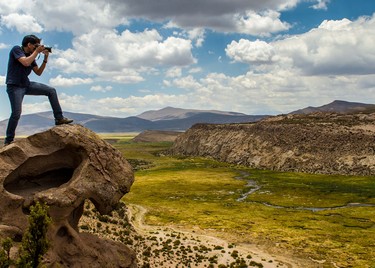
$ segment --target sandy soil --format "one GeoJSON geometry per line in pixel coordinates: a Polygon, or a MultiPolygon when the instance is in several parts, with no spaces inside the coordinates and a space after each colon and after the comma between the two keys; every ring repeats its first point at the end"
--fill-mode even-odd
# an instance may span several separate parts
{"type": "Polygon", "coordinates": [[[99,215],[90,201],[86,201],[85,206],[85,211],[79,222],[80,232],[89,232],[97,235],[103,238],[121,242],[127,245],[137,253],[138,267],[143,268],[201,268],[205,267],[220,268],[230,267],[241,268],[249,267],[282,268],[286,267],[290,268],[297,267],[323,267],[316,262],[308,262],[283,253],[273,253],[256,245],[250,244],[234,244],[216,236],[208,230],[204,230],[197,228],[187,230],[177,226],[159,226],[147,225],[144,220],[147,211],[144,207],[137,205],[123,205],[110,216],[99,215]]]}
{"type": "MultiPolygon", "coordinates": [[[[176,235],[174,237],[179,237],[180,245],[186,248],[190,246],[191,248],[198,247],[213,249],[206,252],[203,254],[209,259],[215,256],[217,263],[210,262],[210,260],[199,263],[192,263],[191,267],[207,267],[211,263],[216,268],[219,264],[228,265],[242,259],[249,267],[300,267],[299,263],[281,256],[277,256],[263,251],[255,245],[246,244],[238,245],[234,245],[224,240],[207,234],[203,234],[203,231],[191,230],[184,230],[168,227],[161,227],[146,225],[143,220],[147,210],[141,206],[131,205],[128,212],[129,217],[133,226],[138,233],[144,236],[152,235],[156,237],[160,240],[164,240],[173,237],[172,233],[176,235]]],[[[150,264],[153,263],[152,267],[161,267],[156,265],[162,261],[166,261],[163,267],[184,267],[183,258],[176,257],[170,260],[167,258],[158,260],[156,259],[151,261],[150,264]]],[[[193,259],[195,257],[194,252],[186,255],[187,258],[193,259]]],[[[175,257],[178,250],[174,248],[174,253],[175,257]]],[[[240,266],[244,267],[248,266],[240,266]]]]}

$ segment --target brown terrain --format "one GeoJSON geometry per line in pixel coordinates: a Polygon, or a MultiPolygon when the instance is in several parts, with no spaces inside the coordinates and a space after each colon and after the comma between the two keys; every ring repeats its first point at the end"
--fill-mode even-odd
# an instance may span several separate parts
{"type": "Polygon", "coordinates": [[[170,151],[173,155],[198,156],[211,157],[217,160],[256,168],[285,171],[292,171],[312,173],[334,174],[371,175],[375,174],[375,113],[364,114],[360,113],[352,114],[342,114],[321,112],[317,113],[273,116],[255,123],[229,124],[197,124],[178,137],[170,151]]]}
{"type": "Polygon", "coordinates": [[[119,204],[118,208],[108,215],[103,216],[98,213],[91,202],[87,201],[85,205],[85,210],[79,224],[82,233],[93,234],[102,238],[124,243],[133,249],[137,255],[138,267],[148,267],[152,268],[171,267],[178,268],[193,267],[197,268],[212,267],[257,267],[272,268],[276,267],[283,268],[301,267],[306,265],[306,260],[301,260],[295,257],[291,258],[284,255],[268,253],[254,245],[246,244],[233,244],[219,238],[210,235],[207,231],[197,228],[193,230],[183,230],[173,226],[161,226],[147,225],[144,221],[144,217],[147,212],[146,208],[136,205],[131,205],[128,207],[123,203],[119,204]],[[250,266],[244,264],[249,262],[250,266]]]}
{"type": "Polygon", "coordinates": [[[146,130],[141,133],[132,139],[132,141],[137,142],[174,142],[178,135],[182,133],[183,132],[171,131],[151,130],[146,130]]]}
{"type": "Polygon", "coordinates": [[[36,202],[47,203],[52,222],[48,229],[47,238],[50,243],[48,251],[43,257],[43,267],[117,267],[132,268],[137,267],[136,256],[135,252],[124,244],[110,240],[101,239],[95,235],[79,232],[78,225],[84,210],[84,204],[86,200],[91,200],[100,215],[107,214],[116,208],[123,196],[129,191],[134,179],[133,170],[121,153],[106,142],[102,140],[93,132],[79,125],[66,125],[55,127],[47,131],[33,135],[4,147],[0,151],[0,241],[9,236],[15,243],[12,251],[16,252],[19,245],[20,239],[28,226],[28,208],[36,202]]]}

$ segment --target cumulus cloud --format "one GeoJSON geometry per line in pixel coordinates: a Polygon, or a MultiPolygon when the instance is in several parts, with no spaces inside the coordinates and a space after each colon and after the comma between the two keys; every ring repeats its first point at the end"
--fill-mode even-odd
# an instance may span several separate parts
{"type": "Polygon", "coordinates": [[[190,40],[194,40],[195,42],[195,46],[197,47],[201,47],[203,44],[205,37],[205,30],[202,28],[195,28],[193,29],[188,31],[188,35],[190,40]]]}
{"type": "Polygon", "coordinates": [[[152,70],[153,67],[189,66],[197,61],[191,54],[192,45],[190,40],[168,36],[165,40],[155,29],[149,30],[147,29],[142,32],[133,33],[128,30],[119,33],[113,30],[99,30],[99,29],[78,37],[73,40],[73,49],[69,49],[65,51],[60,51],[57,58],[54,63],[56,67],[68,73],[80,72],[85,74],[97,76],[99,80],[106,80],[115,81],[121,83],[133,83],[143,81],[142,73],[152,70]]]}
{"type": "Polygon", "coordinates": [[[182,69],[178,67],[175,67],[168,69],[166,73],[166,77],[180,77],[182,73],[182,69]]]}
{"type": "Polygon", "coordinates": [[[351,21],[347,19],[332,21],[323,21],[319,27],[301,35],[294,36],[268,43],[261,41],[252,41],[243,39],[238,42],[234,41],[226,47],[227,56],[231,58],[235,61],[259,65],[251,66],[258,69],[260,65],[272,62],[278,63],[277,68],[297,68],[302,74],[311,75],[340,75],[371,74],[375,74],[375,52],[372,45],[375,44],[375,14],[371,17],[362,17],[355,21],[351,21]]]}
{"type": "Polygon", "coordinates": [[[90,91],[101,92],[105,92],[110,91],[112,90],[112,86],[106,86],[104,87],[100,85],[95,85],[97,86],[92,86],[90,89],[90,91]]]}
{"type": "Polygon", "coordinates": [[[250,41],[245,39],[240,39],[239,42],[233,40],[227,47],[225,51],[227,55],[235,61],[240,62],[251,64],[271,63],[274,61],[275,51],[273,46],[263,41],[258,40],[254,41],[250,41]]]}
{"type": "Polygon", "coordinates": [[[37,21],[33,16],[27,14],[23,14],[11,13],[13,14],[5,15],[1,16],[0,23],[10,29],[16,29],[18,32],[23,33],[27,33],[32,32],[39,33],[43,31],[43,28],[37,21]]]}
{"type": "Polygon", "coordinates": [[[76,85],[86,84],[90,84],[94,81],[90,78],[86,78],[86,79],[78,77],[74,78],[65,78],[60,75],[56,76],[58,77],[52,78],[51,78],[49,82],[52,86],[59,87],[68,87],[76,85]]]}
{"type": "MultiPolygon", "coordinates": [[[[259,1],[237,0],[232,1],[218,0],[208,0],[204,1],[196,0],[189,1],[181,0],[170,1],[166,0],[153,1],[149,0],[133,0],[123,1],[119,0],[111,1],[97,0],[93,1],[83,0],[78,2],[74,0],[56,0],[53,5],[47,5],[43,0],[25,1],[18,0],[0,3],[0,15],[5,15],[11,12],[23,16],[33,16],[32,24],[38,25],[37,31],[44,29],[50,31],[54,30],[71,32],[77,36],[91,31],[97,28],[111,29],[121,25],[128,25],[133,18],[137,19],[141,18],[162,23],[167,22],[171,25],[188,30],[201,29],[211,29],[217,31],[234,32],[243,29],[243,33],[265,35],[287,29],[289,25],[280,21],[278,11],[293,8],[298,4],[298,0],[275,0],[259,1]]],[[[199,38],[194,39],[198,47],[202,42],[204,37],[201,33],[199,38]]],[[[14,27],[15,22],[8,22],[5,27],[14,27]]],[[[316,0],[320,2],[326,1],[316,0]]]]}
{"type": "Polygon", "coordinates": [[[27,1],[17,0],[11,1],[3,1],[0,5],[0,13],[6,20],[5,27],[12,28],[17,25],[17,30],[24,30],[20,25],[26,28],[26,32],[39,32],[43,29],[49,31],[55,30],[71,32],[76,35],[79,35],[97,28],[113,28],[119,25],[124,25],[128,23],[126,18],[121,14],[118,13],[118,9],[114,6],[109,5],[106,1],[100,1],[94,2],[87,0],[82,0],[78,2],[74,0],[56,0],[51,5],[42,0],[27,1]]]}
{"type": "Polygon", "coordinates": [[[241,13],[245,10],[263,11],[267,9],[282,10],[296,6],[299,0],[275,0],[259,1],[237,0],[230,1],[220,0],[208,0],[204,1],[196,0],[187,1],[183,0],[176,0],[172,1],[164,0],[155,1],[147,0],[130,0],[126,1],[116,0],[111,2],[124,12],[130,16],[143,17],[153,20],[158,20],[165,21],[166,18],[173,18],[177,23],[181,23],[185,18],[192,17],[189,21],[192,24],[198,24],[200,21],[193,22],[199,16],[202,20],[206,17],[220,17],[224,15],[241,13]]]}
{"type": "Polygon", "coordinates": [[[317,0],[319,1],[315,4],[311,6],[312,8],[317,9],[322,9],[327,10],[327,5],[329,4],[330,0],[317,0]]]}
{"type": "Polygon", "coordinates": [[[241,33],[257,36],[270,36],[271,33],[274,33],[287,30],[292,26],[280,20],[280,13],[275,11],[267,10],[267,11],[259,13],[252,11],[247,11],[245,15],[241,16],[234,16],[235,31],[241,33]]]}

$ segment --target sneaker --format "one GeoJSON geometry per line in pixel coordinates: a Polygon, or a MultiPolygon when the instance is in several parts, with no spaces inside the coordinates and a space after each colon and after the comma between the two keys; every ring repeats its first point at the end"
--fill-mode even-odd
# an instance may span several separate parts
{"type": "Polygon", "coordinates": [[[59,125],[72,123],[73,121],[74,120],[70,119],[63,117],[65,118],[59,119],[55,119],[55,125],[59,125]]]}
{"type": "Polygon", "coordinates": [[[13,143],[13,141],[7,142],[6,140],[4,143],[4,147],[5,146],[9,145],[13,143]]]}

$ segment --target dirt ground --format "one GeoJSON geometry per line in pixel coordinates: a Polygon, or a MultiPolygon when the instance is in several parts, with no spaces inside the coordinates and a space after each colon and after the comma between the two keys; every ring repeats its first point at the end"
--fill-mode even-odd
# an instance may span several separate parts
{"type": "Polygon", "coordinates": [[[100,216],[93,208],[92,204],[87,204],[84,215],[81,219],[80,224],[81,231],[94,233],[102,237],[125,243],[137,253],[138,263],[138,267],[151,267],[155,268],[166,267],[194,267],[198,268],[209,267],[264,267],[268,268],[279,267],[301,267],[302,264],[300,260],[294,260],[280,254],[278,255],[266,252],[255,245],[245,244],[233,244],[209,234],[204,230],[197,229],[191,230],[182,230],[175,227],[168,227],[152,226],[145,224],[144,219],[147,210],[141,206],[131,205],[122,212],[114,212],[111,217],[105,216],[100,216]],[[125,212],[125,219],[122,217],[125,212]]]}

